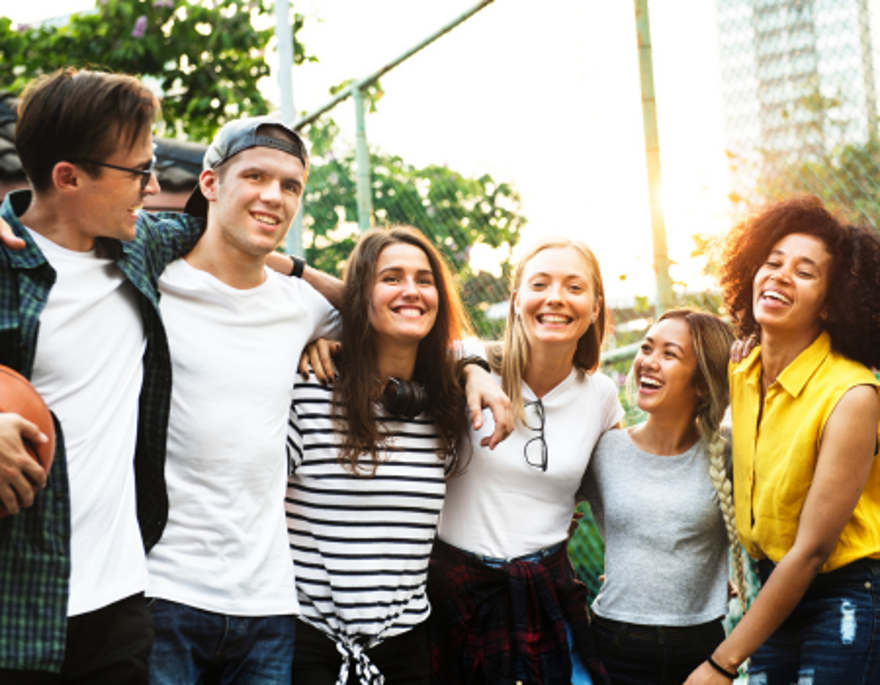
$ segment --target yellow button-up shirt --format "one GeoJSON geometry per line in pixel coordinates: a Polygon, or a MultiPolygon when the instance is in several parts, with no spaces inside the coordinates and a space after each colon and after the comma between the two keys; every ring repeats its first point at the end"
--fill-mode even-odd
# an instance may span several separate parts
{"type": "MultiPolygon", "coordinates": [[[[829,335],[824,332],[785,369],[767,390],[760,427],[758,421],[761,404],[761,383],[762,365],[759,347],[737,366],[730,366],[730,382],[733,429],[734,491],[737,528],[740,540],[752,558],[768,558],[777,564],[793,546],[803,506],[813,480],[820,443],[826,421],[844,394],[856,385],[880,385],[872,372],[864,366],[833,351],[829,335]]],[[[820,571],[827,572],[862,558],[880,558],[880,460],[876,455],[867,485],[831,556],[820,571]]]]}

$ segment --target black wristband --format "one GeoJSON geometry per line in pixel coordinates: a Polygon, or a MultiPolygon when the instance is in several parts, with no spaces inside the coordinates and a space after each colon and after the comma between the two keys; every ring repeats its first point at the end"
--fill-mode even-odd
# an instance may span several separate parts
{"type": "Polygon", "coordinates": [[[463,357],[460,361],[461,369],[470,364],[475,364],[484,370],[488,373],[491,373],[491,368],[488,362],[480,356],[473,355],[463,357]]]}
{"type": "Polygon", "coordinates": [[[708,664],[719,673],[727,677],[732,681],[738,677],[738,673],[731,673],[715,662],[710,655],[707,659],[708,664]]]}
{"type": "Polygon", "coordinates": [[[304,259],[294,255],[290,255],[292,262],[292,268],[289,274],[290,277],[302,278],[306,264],[304,259]]]}

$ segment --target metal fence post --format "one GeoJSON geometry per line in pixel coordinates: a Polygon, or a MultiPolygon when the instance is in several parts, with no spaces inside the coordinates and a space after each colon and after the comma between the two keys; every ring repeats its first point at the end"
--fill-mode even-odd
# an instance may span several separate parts
{"type": "Polygon", "coordinates": [[[361,83],[354,83],[352,90],[355,110],[356,124],[356,147],[358,224],[361,232],[368,230],[372,222],[372,200],[371,177],[369,154],[365,130],[365,101],[364,90],[366,86],[361,83]]]}
{"type": "MultiPolygon", "coordinates": [[[[295,117],[292,82],[292,71],[294,59],[294,48],[291,27],[289,21],[289,0],[276,0],[275,8],[276,18],[275,32],[277,41],[277,50],[279,62],[279,79],[281,118],[287,125],[292,125],[295,117]]],[[[302,202],[299,210],[291,225],[286,241],[286,253],[300,256],[304,255],[302,243],[302,218],[305,209],[302,202]]]]}
{"type": "Polygon", "coordinates": [[[659,144],[654,87],[652,55],[648,9],[648,0],[635,0],[636,26],[637,30],[646,160],[647,164],[653,243],[654,266],[657,292],[657,316],[674,305],[669,268],[664,215],[662,203],[662,187],[659,144]]]}

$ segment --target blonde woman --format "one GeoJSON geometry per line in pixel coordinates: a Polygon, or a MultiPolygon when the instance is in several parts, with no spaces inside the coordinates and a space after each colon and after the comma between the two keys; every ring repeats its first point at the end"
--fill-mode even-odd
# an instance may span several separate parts
{"type": "Polygon", "coordinates": [[[449,479],[430,567],[428,588],[433,609],[429,627],[434,684],[451,685],[462,683],[607,683],[589,628],[584,587],[576,579],[564,545],[575,505],[575,495],[595,444],[602,433],[618,424],[623,415],[614,383],[596,371],[605,329],[604,291],[597,259],[585,244],[564,239],[550,239],[533,246],[515,270],[503,349],[489,350],[495,378],[512,400],[518,422],[512,435],[492,451],[481,446],[481,439],[493,429],[488,415],[483,428],[471,434],[471,450],[464,473],[449,479]]]}
{"type": "Polygon", "coordinates": [[[682,682],[726,637],[721,621],[728,609],[728,548],[733,547],[735,577],[745,597],[743,562],[737,541],[731,485],[726,466],[726,442],[719,429],[729,400],[727,376],[728,354],[734,336],[726,324],[714,315],[688,309],[667,311],[647,333],[631,368],[638,407],[649,415],[645,422],[624,430],[608,431],[597,444],[582,488],[605,542],[605,582],[593,605],[593,627],[601,658],[615,685],[657,685],[682,682]]]}

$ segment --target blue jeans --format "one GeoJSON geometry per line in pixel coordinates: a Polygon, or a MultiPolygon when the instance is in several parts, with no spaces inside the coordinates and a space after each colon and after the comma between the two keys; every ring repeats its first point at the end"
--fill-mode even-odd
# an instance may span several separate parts
{"type": "MultiPolygon", "coordinates": [[[[749,685],[788,685],[793,682],[802,685],[875,685],[880,682],[880,561],[863,559],[831,572],[818,576],[796,608],[783,624],[753,656],[749,669],[749,685]]],[[[772,564],[763,561],[759,566],[763,582],[772,570],[772,564]]]]}
{"type": "Polygon", "coordinates": [[[294,647],[296,618],[288,615],[261,617],[240,617],[211,613],[177,603],[154,598],[150,603],[155,633],[154,645],[150,660],[150,685],[192,685],[206,683],[221,685],[290,685],[294,647]]]}
{"type": "Polygon", "coordinates": [[[701,625],[681,627],[667,627],[624,623],[593,615],[592,628],[598,645],[600,658],[614,685],[681,685],[688,677],[692,671],[705,661],[725,638],[725,632],[720,619],[701,625]]]}

